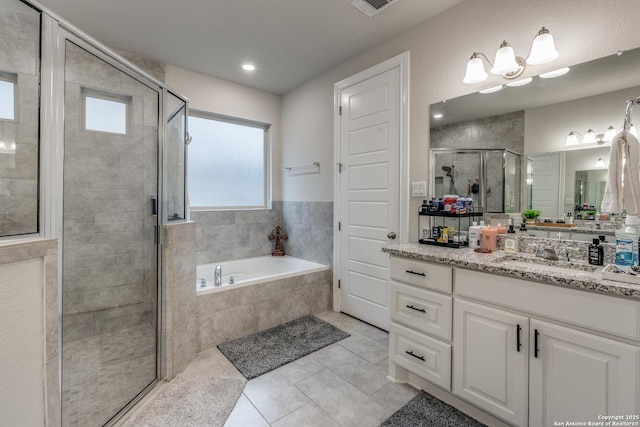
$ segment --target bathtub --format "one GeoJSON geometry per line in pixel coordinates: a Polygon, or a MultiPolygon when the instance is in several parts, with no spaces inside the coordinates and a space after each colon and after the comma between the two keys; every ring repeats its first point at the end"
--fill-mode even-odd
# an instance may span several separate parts
{"type": "Polygon", "coordinates": [[[270,256],[241,259],[201,265],[197,266],[196,287],[198,295],[222,291],[227,289],[259,284],[266,282],[328,270],[329,266],[289,256],[276,257],[270,256]],[[214,288],[214,270],[219,264],[222,269],[222,285],[214,288]]]}

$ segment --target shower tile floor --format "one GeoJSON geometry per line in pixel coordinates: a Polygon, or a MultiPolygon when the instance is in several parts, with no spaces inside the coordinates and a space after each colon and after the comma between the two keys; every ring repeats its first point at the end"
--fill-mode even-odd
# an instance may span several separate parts
{"type": "Polygon", "coordinates": [[[123,407],[142,389],[154,380],[156,373],[155,333],[150,325],[143,325],[65,344],[63,348],[62,419],[62,427],[87,427],[102,426],[118,411],[123,407]]]}
{"type": "Polygon", "coordinates": [[[418,390],[408,385],[391,383],[386,377],[388,369],[388,333],[344,314],[333,312],[324,312],[315,315],[352,335],[349,337],[248,382],[234,410],[226,422],[225,427],[271,426],[275,427],[298,426],[310,427],[351,426],[358,427],[377,426],[417,394],[418,390]]]}

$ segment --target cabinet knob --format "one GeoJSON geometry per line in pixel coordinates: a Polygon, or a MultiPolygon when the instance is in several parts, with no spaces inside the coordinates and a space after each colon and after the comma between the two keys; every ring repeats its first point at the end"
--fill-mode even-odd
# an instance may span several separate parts
{"type": "Polygon", "coordinates": [[[387,235],[388,238],[391,239],[396,239],[397,235],[395,232],[389,232],[387,235]]]}

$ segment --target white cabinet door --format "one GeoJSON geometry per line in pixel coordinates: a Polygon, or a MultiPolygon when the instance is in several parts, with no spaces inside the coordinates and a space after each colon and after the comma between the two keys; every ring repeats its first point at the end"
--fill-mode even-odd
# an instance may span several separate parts
{"type": "Polygon", "coordinates": [[[458,299],[455,304],[454,315],[454,338],[453,393],[474,404],[488,412],[517,426],[525,426],[527,422],[528,393],[528,344],[529,318],[519,315],[458,299]]]}
{"type": "Polygon", "coordinates": [[[554,425],[554,421],[598,421],[598,415],[634,415],[640,413],[639,402],[638,365],[640,358],[640,348],[586,333],[536,320],[531,320],[530,393],[530,427],[554,425]]]}

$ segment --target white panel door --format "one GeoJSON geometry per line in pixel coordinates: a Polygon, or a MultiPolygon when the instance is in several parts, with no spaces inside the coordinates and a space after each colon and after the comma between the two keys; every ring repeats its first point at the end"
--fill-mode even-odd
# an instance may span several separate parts
{"type": "Polygon", "coordinates": [[[598,422],[598,416],[613,415],[636,415],[640,413],[638,374],[638,362],[640,354],[640,348],[582,332],[536,320],[531,320],[530,394],[530,427],[554,425],[554,421],[572,420],[598,422]]]}
{"type": "Polygon", "coordinates": [[[340,220],[341,224],[340,241],[340,310],[374,325],[387,330],[389,321],[388,300],[389,296],[388,285],[389,268],[387,254],[381,252],[382,247],[390,243],[389,232],[399,233],[399,175],[400,131],[400,69],[397,67],[340,90],[340,101],[342,112],[340,119],[340,160],[343,169],[339,176],[340,184],[340,220]]]}
{"type": "Polygon", "coordinates": [[[454,334],[453,393],[476,405],[482,409],[516,426],[525,426],[527,422],[528,393],[527,345],[529,319],[516,314],[457,299],[454,310],[454,334]]]}
{"type": "Polygon", "coordinates": [[[532,170],[533,170],[532,195],[532,208],[542,211],[542,216],[547,216],[556,217],[562,214],[559,204],[560,190],[564,183],[561,179],[560,168],[561,170],[561,159],[559,153],[553,153],[545,155],[530,156],[533,161],[532,170]]]}

